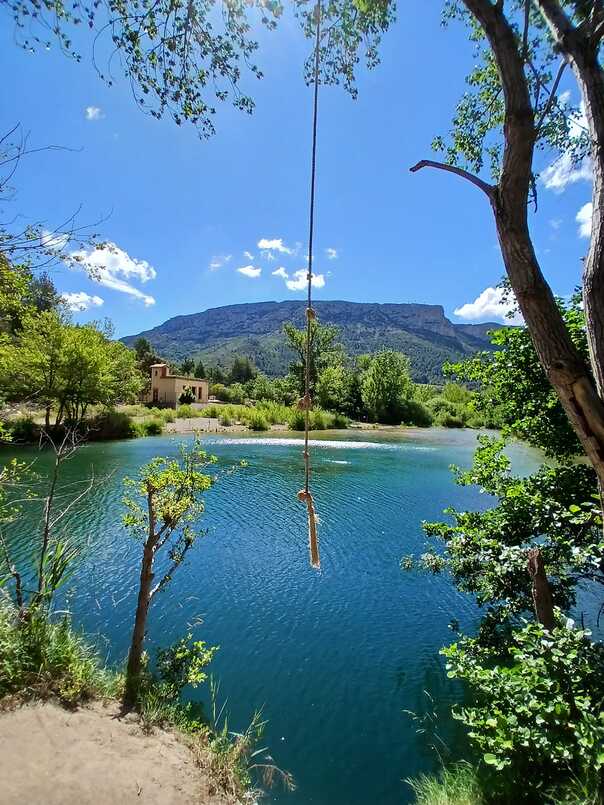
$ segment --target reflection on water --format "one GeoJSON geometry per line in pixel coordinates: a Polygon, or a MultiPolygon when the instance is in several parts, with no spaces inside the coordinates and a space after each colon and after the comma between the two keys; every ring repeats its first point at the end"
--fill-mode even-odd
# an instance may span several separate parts
{"type": "MultiPolygon", "coordinates": [[[[207,449],[218,456],[218,481],[206,498],[206,534],[153,606],[149,628],[150,644],[166,645],[191,628],[196,636],[221,647],[213,663],[236,730],[243,727],[259,705],[268,723],[266,741],[279,764],[293,773],[299,786],[295,793],[270,792],[269,801],[297,805],[390,805],[411,801],[404,778],[435,767],[438,761],[431,743],[404,710],[436,717],[435,730],[445,743],[462,751],[456,726],[448,716],[450,705],[460,697],[460,689],[447,680],[437,650],[452,637],[447,625],[453,617],[470,629],[478,617],[472,601],[455,590],[448,578],[401,572],[400,556],[423,550],[422,520],[438,519],[447,505],[484,507],[486,499],[474,490],[454,486],[448,465],[469,465],[476,438],[472,432],[445,433],[433,430],[420,434],[348,434],[343,441],[330,434],[314,438],[313,490],[320,519],[321,573],[309,568],[305,510],[296,499],[302,476],[301,442],[294,437],[205,438],[207,449]],[[246,458],[249,466],[227,476],[220,472],[246,458]]],[[[110,479],[97,487],[66,526],[87,544],[67,597],[77,623],[97,637],[110,660],[119,662],[126,654],[134,608],[140,546],[125,534],[120,524],[122,479],[154,456],[175,453],[179,439],[160,437],[133,441],[89,445],[65,466],[64,483],[84,477],[91,471],[110,479]]],[[[37,516],[33,511],[10,535],[15,550],[25,559],[29,554],[37,516]]],[[[513,451],[517,469],[529,471],[536,464],[533,455],[517,446],[513,451]]],[[[37,469],[43,473],[49,456],[37,456],[37,469]]]]}

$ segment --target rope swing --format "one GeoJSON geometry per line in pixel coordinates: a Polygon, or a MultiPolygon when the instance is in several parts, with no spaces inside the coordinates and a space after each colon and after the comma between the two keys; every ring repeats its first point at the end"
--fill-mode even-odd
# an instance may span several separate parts
{"type": "Polygon", "coordinates": [[[315,48],[312,146],[309,221],[306,325],[305,395],[299,402],[299,407],[304,410],[305,418],[304,453],[305,480],[303,489],[298,492],[298,499],[307,505],[310,563],[313,568],[320,569],[320,560],[317,530],[317,517],[313,499],[310,489],[310,481],[311,467],[309,441],[310,423],[310,415],[313,404],[310,391],[310,371],[312,322],[317,318],[312,306],[312,279],[315,191],[318,101],[320,50],[321,0],[319,0],[315,9],[316,29],[315,48]]]}

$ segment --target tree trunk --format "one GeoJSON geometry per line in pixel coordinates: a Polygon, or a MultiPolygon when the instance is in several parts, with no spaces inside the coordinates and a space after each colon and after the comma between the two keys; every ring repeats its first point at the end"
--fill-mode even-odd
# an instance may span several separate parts
{"type": "Polygon", "coordinates": [[[600,397],[604,398],[604,76],[598,58],[599,45],[604,24],[603,12],[594,4],[594,18],[589,26],[584,25],[579,28],[573,25],[556,0],[539,0],[538,5],[560,52],[565,56],[573,71],[583,99],[589,133],[593,171],[593,217],[589,251],[584,263],[583,282],[583,294],[587,335],[594,380],[600,397]]]}
{"type": "Polygon", "coordinates": [[[51,408],[50,404],[47,404],[45,410],[45,429],[48,434],[50,427],[50,420],[51,408]]]}
{"type": "Polygon", "coordinates": [[[532,594],[536,618],[543,626],[546,630],[551,631],[555,626],[555,621],[553,603],[550,586],[545,572],[543,560],[540,550],[537,548],[529,549],[528,556],[528,571],[532,581],[532,594]]]}
{"type": "Polygon", "coordinates": [[[126,680],[126,692],[125,699],[128,704],[135,705],[139,686],[142,661],[142,657],[147,618],[151,599],[151,592],[153,577],[153,549],[148,539],[144,547],[141,567],[139,591],[134,626],[128,660],[126,680]]]}

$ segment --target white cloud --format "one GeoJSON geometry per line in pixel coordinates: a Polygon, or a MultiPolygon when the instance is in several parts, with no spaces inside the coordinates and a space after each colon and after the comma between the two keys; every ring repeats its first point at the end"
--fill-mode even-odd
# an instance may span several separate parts
{"type": "MultiPolygon", "coordinates": [[[[305,289],[307,286],[307,269],[302,269],[293,273],[292,278],[285,281],[286,286],[289,290],[296,291],[305,289]]],[[[313,287],[322,288],[325,284],[325,276],[322,274],[313,274],[312,279],[312,283],[313,287]]]]}
{"type": "Polygon", "coordinates": [[[47,230],[42,230],[40,237],[40,243],[43,248],[49,252],[58,253],[62,251],[66,247],[69,242],[70,238],[69,234],[60,232],[51,232],[47,230]]]}
{"type": "Polygon", "coordinates": [[[588,202],[576,213],[576,220],[579,224],[579,228],[578,232],[580,237],[589,238],[591,234],[593,209],[593,205],[592,202],[588,202]]]}
{"type": "MultiPolygon", "coordinates": [[[[565,152],[541,173],[541,179],[546,188],[558,194],[562,193],[568,185],[584,180],[591,181],[593,177],[593,173],[590,159],[586,157],[578,164],[573,164],[571,152],[565,152]]],[[[569,141],[577,138],[587,129],[587,122],[584,103],[581,101],[579,113],[571,118],[569,130],[569,141]]],[[[570,92],[561,93],[559,100],[560,107],[566,106],[570,99],[570,92]]]]}
{"type": "Polygon", "coordinates": [[[236,270],[246,277],[254,279],[260,277],[262,269],[259,267],[255,267],[251,265],[240,267],[236,270]]]}
{"type": "Polygon", "coordinates": [[[273,277],[274,276],[280,277],[286,280],[290,277],[288,273],[285,269],[284,267],[280,267],[275,270],[272,273],[273,277]]]}
{"type": "Polygon", "coordinates": [[[517,324],[521,324],[523,320],[520,314],[515,314],[511,319],[506,316],[510,310],[509,302],[504,301],[504,290],[500,288],[487,287],[472,303],[467,303],[454,310],[454,314],[459,317],[471,321],[498,319],[506,323],[517,324]]]}
{"type": "Polygon", "coordinates": [[[252,261],[254,260],[254,256],[250,251],[246,250],[243,253],[243,254],[248,260],[252,261]]]}
{"type": "Polygon", "coordinates": [[[209,266],[210,271],[216,271],[222,267],[231,260],[232,255],[217,255],[212,257],[209,266]]]}
{"type": "Polygon", "coordinates": [[[85,108],[85,116],[86,120],[92,121],[96,121],[101,119],[105,117],[104,112],[98,107],[92,105],[85,108]]]}
{"type": "Polygon", "coordinates": [[[92,307],[99,307],[103,305],[104,301],[102,298],[96,295],[90,295],[82,291],[83,292],[71,292],[63,293],[62,296],[63,301],[70,310],[82,312],[92,307]]]}
{"type": "Polygon", "coordinates": [[[134,286],[130,281],[135,279],[143,284],[157,277],[157,272],[147,261],[133,258],[113,243],[108,242],[99,247],[84,249],[70,253],[68,262],[72,268],[83,267],[90,275],[91,279],[108,288],[134,297],[143,301],[146,307],[155,304],[155,299],[134,286]]]}
{"type": "Polygon", "coordinates": [[[546,188],[553,191],[558,194],[562,193],[568,185],[584,180],[589,181],[593,178],[593,174],[590,161],[585,159],[577,165],[573,165],[572,158],[569,153],[565,153],[558,159],[544,170],[541,175],[542,180],[546,188]]]}
{"type": "Polygon", "coordinates": [[[332,247],[329,247],[325,249],[325,251],[326,255],[329,260],[333,260],[338,258],[338,250],[332,247]]]}
{"type": "Polygon", "coordinates": [[[555,230],[559,230],[563,222],[563,219],[559,218],[555,219],[551,219],[549,222],[550,226],[555,230]]]}
{"type": "Polygon", "coordinates": [[[268,239],[266,238],[261,238],[256,245],[263,251],[276,251],[285,254],[294,254],[294,249],[287,247],[281,238],[268,239]]]}

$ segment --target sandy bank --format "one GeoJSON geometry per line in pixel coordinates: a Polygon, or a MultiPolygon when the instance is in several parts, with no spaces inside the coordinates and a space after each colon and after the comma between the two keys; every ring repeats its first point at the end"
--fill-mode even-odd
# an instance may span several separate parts
{"type": "Polygon", "coordinates": [[[156,730],[150,735],[143,734],[135,715],[119,717],[119,704],[97,704],[71,711],[51,703],[38,703],[0,714],[0,804],[25,803],[32,805],[222,805],[228,801],[212,794],[208,778],[195,762],[192,753],[170,733],[156,730]]]}

